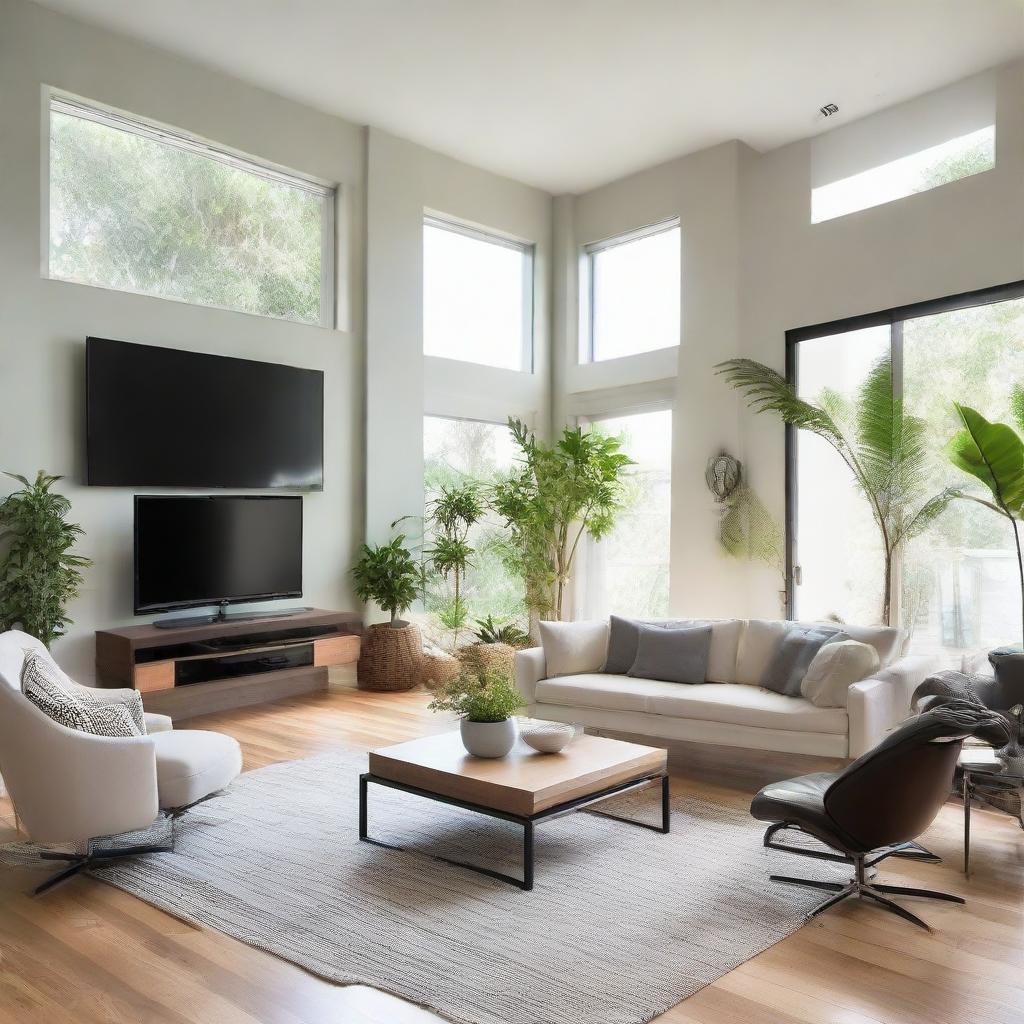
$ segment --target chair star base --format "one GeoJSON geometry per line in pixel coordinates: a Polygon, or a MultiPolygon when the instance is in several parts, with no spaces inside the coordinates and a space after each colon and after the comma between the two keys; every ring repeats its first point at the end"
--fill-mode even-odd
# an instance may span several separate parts
{"type": "MultiPolygon", "coordinates": [[[[864,854],[849,858],[855,869],[855,876],[848,884],[772,874],[769,878],[773,881],[830,892],[829,896],[806,914],[806,919],[811,920],[824,911],[850,897],[857,897],[870,900],[928,932],[933,931],[927,923],[904,907],[887,897],[891,895],[917,897],[964,904],[965,900],[958,896],[937,891],[877,883],[866,875],[872,865],[885,857],[895,855],[913,856],[917,859],[929,859],[919,855],[890,851],[869,860],[864,854]]],[[[791,848],[791,852],[806,852],[796,850],[791,848]]]]}

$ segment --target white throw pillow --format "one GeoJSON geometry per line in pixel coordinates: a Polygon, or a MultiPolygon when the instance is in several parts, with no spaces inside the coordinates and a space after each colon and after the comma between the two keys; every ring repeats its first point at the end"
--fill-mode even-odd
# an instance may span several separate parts
{"type": "Polygon", "coordinates": [[[885,667],[901,657],[907,634],[900,628],[877,625],[873,626],[856,625],[844,623],[824,623],[828,625],[837,625],[853,640],[873,646],[879,657],[880,667],[885,667]]]}
{"type": "Polygon", "coordinates": [[[811,662],[801,684],[801,693],[817,707],[830,708],[846,708],[848,701],[848,690],[851,685],[869,677],[879,668],[880,660],[878,653],[872,645],[854,640],[845,640],[823,645],[811,662]]]}
{"type": "Polygon", "coordinates": [[[609,631],[609,623],[605,619],[573,622],[542,621],[538,624],[545,657],[547,678],[600,671],[606,660],[609,631]]]}
{"type": "Polygon", "coordinates": [[[758,686],[765,670],[787,631],[789,624],[781,620],[764,620],[752,619],[747,621],[738,649],[734,681],[742,684],[758,686]]]}

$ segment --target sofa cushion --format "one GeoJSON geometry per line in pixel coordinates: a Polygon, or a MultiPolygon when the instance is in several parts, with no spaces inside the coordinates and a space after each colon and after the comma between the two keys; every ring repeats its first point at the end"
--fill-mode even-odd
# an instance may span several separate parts
{"type": "Polygon", "coordinates": [[[546,672],[549,677],[599,671],[606,659],[609,629],[608,623],[603,620],[586,620],[573,622],[541,621],[538,625],[545,658],[546,672]]]}
{"type": "Polygon", "coordinates": [[[711,637],[711,625],[683,627],[677,629],[654,625],[640,625],[636,659],[627,671],[628,676],[687,684],[701,684],[705,682],[711,637]]]}
{"type": "Polygon", "coordinates": [[[801,685],[811,663],[824,645],[847,637],[835,626],[794,623],[789,623],[787,631],[778,643],[761,679],[761,685],[767,689],[789,696],[801,696],[801,685]]]}
{"type": "Polygon", "coordinates": [[[592,709],[645,712],[670,717],[760,728],[846,736],[848,729],[848,715],[844,708],[818,708],[802,697],[787,697],[758,687],[724,683],[709,683],[693,686],[607,674],[598,673],[543,680],[537,684],[537,702],[592,709]]]}
{"type": "Polygon", "coordinates": [[[707,625],[711,626],[711,639],[706,672],[707,681],[732,682],[735,674],[738,648],[745,623],[740,619],[711,620],[707,619],[678,619],[634,620],[612,616],[607,660],[603,671],[615,674],[626,674],[635,660],[638,632],[640,625],[652,625],[674,628],[707,625]]]}
{"type": "MultiPolygon", "coordinates": [[[[879,656],[880,663],[879,667],[884,668],[902,656],[903,649],[906,638],[906,632],[900,628],[884,626],[863,626],[843,623],[840,627],[851,639],[874,647],[879,656]]],[[[836,625],[833,623],[825,625],[836,625]]]]}
{"type": "Polygon", "coordinates": [[[726,680],[748,685],[758,686],[774,654],[786,633],[789,624],[782,620],[766,620],[752,619],[747,621],[738,647],[736,667],[733,680],[726,680]]]}
{"type": "Polygon", "coordinates": [[[848,640],[834,641],[821,647],[809,666],[801,685],[801,693],[817,707],[847,707],[849,686],[868,678],[879,668],[879,655],[873,646],[858,641],[848,640]]]}

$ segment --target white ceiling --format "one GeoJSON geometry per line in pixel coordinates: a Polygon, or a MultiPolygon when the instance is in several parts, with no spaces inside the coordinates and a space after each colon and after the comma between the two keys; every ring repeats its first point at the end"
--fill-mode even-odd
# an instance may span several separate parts
{"type": "Polygon", "coordinates": [[[762,151],[825,129],[818,107],[830,101],[841,107],[828,126],[849,121],[1024,53],[1024,0],[287,0],[44,0],[45,5],[122,32],[325,111],[378,127],[480,166],[555,192],[578,192],[672,157],[737,137],[762,151]]]}

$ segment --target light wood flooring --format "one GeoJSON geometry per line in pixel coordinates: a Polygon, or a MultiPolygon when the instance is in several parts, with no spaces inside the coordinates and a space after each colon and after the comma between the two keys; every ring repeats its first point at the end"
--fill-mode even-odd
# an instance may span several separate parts
{"type": "MultiPolygon", "coordinates": [[[[887,861],[885,879],[960,893],[970,901],[965,907],[917,901],[915,907],[936,929],[931,936],[863,902],[846,902],[657,1018],[662,1024],[1024,1024],[1024,833],[1008,818],[983,811],[974,814],[973,871],[969,881],[960,872],[962,815],[959,805],[948,804],[924,841],[946,860],[940,867],[887,861]]],[[[0,1024],[410,1024],[429,1024],[441,1018],[368,988],[336,986],[214,931],[191,927],[122,892],[90,878],[79,878],[39,900],[25,893],[42,876],[33,870],[0,870],[0,1024]]],[[[424,693],[382,694],[338,691],[210,716],[189,724],[235,735],[244,748],[246,769],[312,754],[342,742],[370,748],[450,727],[427,711],[424,693]]],[[[716,760],[710,747],[672,758],[672,788],[743,807],[763,780],[791,775],[779,759],[716,760]]],[[[0,843],[16,839],[11,805],[0,799],[0,843]]]]}

